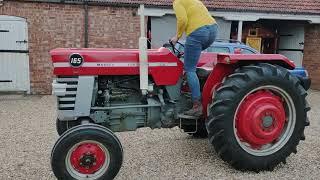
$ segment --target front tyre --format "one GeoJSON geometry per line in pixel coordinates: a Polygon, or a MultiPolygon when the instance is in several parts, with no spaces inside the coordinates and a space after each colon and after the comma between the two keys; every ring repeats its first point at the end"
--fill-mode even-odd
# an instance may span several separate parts
{"type": "Polygon", "coordinates": [[[70,129],[63,134],[58,140],[54,146],[51,156],[51,163],[52,169],[56,177],[60,180],[68,179],[95,180],[113,179],[117,174],[121,168],[123,157],[123,150],[119,140],[109,129],[98,125],[90,124],[85,125],[80,125],[70,129]]]}
{"type": "Polygon", "coordinates": [[[221,86],[214,94],[212,103],[209,110],[209,117],[207,122],[208,136],[216,151],[222,159],[230,164],[237,169],[257,171],[266,170],[273,170],[275,166],[282,162],[286,163],[286,159],[292,152],[296,153],[296,148],[300,140],[304,140],[304,127],[308,125],[307,112],[309,108],[305,99],[307,94],[295,76],[293,76],[284,68],[268,64],[259,64],[254,66],[244,66],[237,70],[224,81],[221,86]]]}
{"type": "Polygon", "coordinates": [[[56,129],[59,136],[61,136],[64,132],[73,127],[80,125],[82,123],[78,120],[74,121],[62,121],[57,118],[56,121],[56,129]]]}

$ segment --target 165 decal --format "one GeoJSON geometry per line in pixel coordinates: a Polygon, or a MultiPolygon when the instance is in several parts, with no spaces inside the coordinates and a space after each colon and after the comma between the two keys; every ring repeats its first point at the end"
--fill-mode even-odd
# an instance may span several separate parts
{"type": "Polygon", "coordinates": [[[83,64],[84,60],[84,58],[79,54],[72,54],[69,59],[69,62],[71,66],[75,67],[79,67],[83,64]]]}

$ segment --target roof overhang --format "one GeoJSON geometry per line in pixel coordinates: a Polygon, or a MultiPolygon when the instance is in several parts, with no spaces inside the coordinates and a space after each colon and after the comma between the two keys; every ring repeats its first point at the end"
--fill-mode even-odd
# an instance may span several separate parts
{"type": "MultiPolygon", "coordinates": [[[[260,19],[281,20],[291,20],[302,21],[306,21],[312,24],[320,24],[320,15],[310,15],[288,14],[272,13],[250,12],[236,12],[216,11],[210,11],[211,14],[216,17],[220,17],[226,20],[233,21],[256,21],[260,19]]],[[[167,9],[153,8],[155,7],[150,8],[146,7],[144,12],[145,16],[148,16],[161,17],[165,15],[173,15],[175,12],[171,9],[167,9]]],[[[140,8],[137,13],[140,14],[140,8]]]]}

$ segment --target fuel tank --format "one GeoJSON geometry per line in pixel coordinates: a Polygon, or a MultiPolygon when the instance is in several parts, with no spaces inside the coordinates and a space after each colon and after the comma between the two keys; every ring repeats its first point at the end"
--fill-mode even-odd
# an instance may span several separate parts
{"type": "MultiPolygon", "coordinates": [[[[54,75],[59,76],[82,76],[125,75],[139,75],[139,50],[133,49],[108,49],[100,48],[96,49],[90,48],[59,48],[57,49],[53,49],[50,53],[54,70],[54,75]]],[[[183,63],[173,54],[166,47],[153,50],[148,50],[148,56],[149,74],[157,85],[175,85],[178,81],[183,72],[183,63]]]]}

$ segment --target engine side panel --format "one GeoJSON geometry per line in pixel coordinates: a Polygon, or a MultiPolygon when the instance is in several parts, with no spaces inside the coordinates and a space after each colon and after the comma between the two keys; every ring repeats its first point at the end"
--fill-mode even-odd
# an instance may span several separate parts
{"type": "MultiPolygon", "coordinates": [[[[139,50],[107,49],[55,49],[50,52],[52,60],[55,75],[73,76],[108,75],[139,75],[139,50]],[[83,60],[80,66],[74,67],[70,64],[69,59],[72,54],[78,54],[82,56],[83,60]]],[[[183,63],[171,53],[168,49],[162,48],[156,50],[149,50],[148,53],[149,73],[153,78],[156,85],[175,85],[179,79],[183,71],[183,63]]]]}

